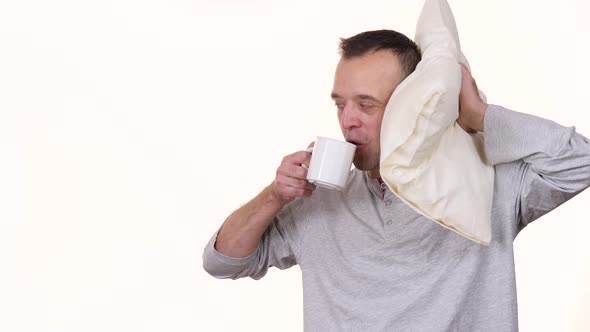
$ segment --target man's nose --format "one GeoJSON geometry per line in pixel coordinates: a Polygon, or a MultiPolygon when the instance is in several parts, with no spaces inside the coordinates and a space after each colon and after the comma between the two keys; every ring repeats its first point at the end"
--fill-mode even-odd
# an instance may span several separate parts
{"type": "Polygon", "coordinates": [[[347,129],[351,128],[356,127],[359,125],[359,120],[358,116],[357,111],[352,103],[347,103],[343,109],[341,115],[341,117],[340,122],[343,129],[347,129]]]}

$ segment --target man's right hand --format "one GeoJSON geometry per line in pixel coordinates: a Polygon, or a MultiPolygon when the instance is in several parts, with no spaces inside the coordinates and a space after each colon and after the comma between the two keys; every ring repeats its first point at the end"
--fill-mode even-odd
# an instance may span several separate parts
{"type": "Polygon", "coordinates": [[[253,199],[245,205],[233,212],[225,221],[218,234],[215,248],[224,255],[232,257],[247,257],[255,250],[264,232],[272,222],[278,212],[289,202],[298,197],[310,196],[316,187],[307,181],[307,168],[311,159],[311,154],[305,151],[300,151],[284,157],[277,170],[275,180],[253,199]]]}
{"type": "Polygon", "coordinates": [[[315,189],[315,186],[307,181],[307,168],[309,165],[311,158],[311,154],[305,151],[298,151],[283,158],[281,165],[278,168],[276,172],[276,176],[271,186],[273,194],[284,204],[289,202],[298,197],[305,197],[310,196],[315,189]]]}

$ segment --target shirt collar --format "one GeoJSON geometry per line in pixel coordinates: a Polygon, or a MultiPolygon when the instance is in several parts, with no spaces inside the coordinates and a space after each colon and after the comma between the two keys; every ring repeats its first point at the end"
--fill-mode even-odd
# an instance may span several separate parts
{"type": "Polygon", "coordinates": [[[373,194],[380,199],[383,199],[384,194],[384,190],[386,190],[386,185],[382,180],[381,178],[375,179],[369,178],[368,173],[369,172],[364,172],[364,176],[368,187],[372,194],[373,194]]]}

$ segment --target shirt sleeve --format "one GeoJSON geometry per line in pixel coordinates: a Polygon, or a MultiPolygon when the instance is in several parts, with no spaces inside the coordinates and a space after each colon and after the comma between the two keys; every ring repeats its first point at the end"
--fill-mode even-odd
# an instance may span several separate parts
{"type": "Polygon", "coordinates": [[[513,111],[494,105],[489,105],[484,120],[484,140],[486,155],[490,163],[494,165],[520,161],[520,166],[514,182],[518,187],[517,192],[517,210],[519,226],[523,227],[552,210],[582,191],[590,185],[590,143],[588,139],[575,131],[575,127],[564,127],[552,121],[534,116],[513,111]]]}
{"type": "Polygon", "coordinates": [[[203,268],[211,275],[217,278],[224,279],[235,279],[247,277],[258,280],[266,274],[269,268],[273,266],[283,270],[297,264],[298,246],[300,234],[299,226],[293,213],[296,208],[292,203],[284,207],[264,233],[255,251],[247,257],[240,258],[230,257],[223,254],[216,250],[215,244],[219,231],[216,232],[205,247],[203,255],[203,268]]]}

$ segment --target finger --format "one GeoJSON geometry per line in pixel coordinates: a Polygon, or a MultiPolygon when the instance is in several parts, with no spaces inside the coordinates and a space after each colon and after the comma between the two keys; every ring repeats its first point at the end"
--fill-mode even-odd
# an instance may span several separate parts
{"type": "Polygon", "coordinates": [[[471,73],[465,65],[461,64],[462,80],[465,82],[469,82],[470,84],[474,84],[475,82],[475,81],[471,73]]]}
{"type": "Polygon", "coordinates": [[[303,161],[301,162],[300,166],[301,166],[307,170],[309,169],[309,167],[311,160],[311,153],[308,153],[308,157],[303,161]]]}
{"type": "Polygon", "coordinates": [[[312,157],[311,153],[307,153],[306,155],[307,155],[305,159],[302,161],[301,165],[305,167],[305,169],[308,169],[311,161],[311,155],[312,157]]]}
{"type": "Polygon", "coordinates": [[[277,169],[276,175],[276,179],[282,183],[289,186],[300,187],[304,187],[307,180],[307,169],[306,169],[300,165],[298,166],[286,164],[287,165],[283,165],[277,169]]]}
{"type": "Polygon", "coordinates": [[[462,74],[466,73],[464,72],[469,72],[469,70],[467,68],[465,64],[461,63],[460,62],[461,71],[462,69],[462,74]]]}
{"type": "MultiPolygon", "coordinates": [[[[305,188],[301,188],[303,189],[303,191],[299,193],[303,193],[304,196],[309,196],[315,191],[316,187],[316,186],[310,183],[308,183],[305,188]]],[[[293,188],[297,190],[302,189],[300,188],[293,188]]]]}
{"type": "Polygon", "coordinates": [[[304,190],[303,193],[303,197],[308,197],[312,195],[313,194],[313,190],[304,190]]]}
{"type": "Polygon", "coordinates": [[[286,163],[296,165],[301,165],[304,161],[309,161],[310,157],[310,154],[305,151],[299,151],[287,156],[283,159],[283,163],[286,163]]]}
{"type": "Polygon", "coordinates": [[[302,165],[282,164],[277,171],[277,175],[298,179],[306,179],[307,177],[307,170],[306,168],[301,166],[302,165]]]}
{"type": "Polygon", "coordinates": [[[314,147],[315,143],[313,140],[308,146],[308,147],[305,151],[307,154],[306,160],[304,160],[301,164],[305,169],[309,169],[310,162],[313,149],[312,148],[314,147]]]}
{"type": "Polygon", "coordinates": [[[284,185],[279,185],[280,187],[280,191],[282,196],[286,197],[289,199],[291,199],[296,197],[309,196],[313,193],[313,190],[306,188],[297,187],[284,185]]]}
{"type": "Polygon", "coordinates": [[[280,195],[288,200],[290,200],[296,197],[307,197],[311,195],[316,188],[315,184],[312,184],[307,181],[297,180],[292,178],[280,176],[275,179],[275,181],[280,195]]]}
{"type": "Polygon", "coordinates": [[[284,187],[288,187],[296,189],[308,190],[312,190],[311,189],[308,185],[310,183],[306,180],[298,179],[287,177],[280,177],[282,178],[277,178],[277,182],[284,187]]]}
{"type": "Polygon", "coordinates": [[[294,198],[297,197],[308,197],[312,195],[314,191],[302,189],[290,188],[289,194],[294,198]]]}

